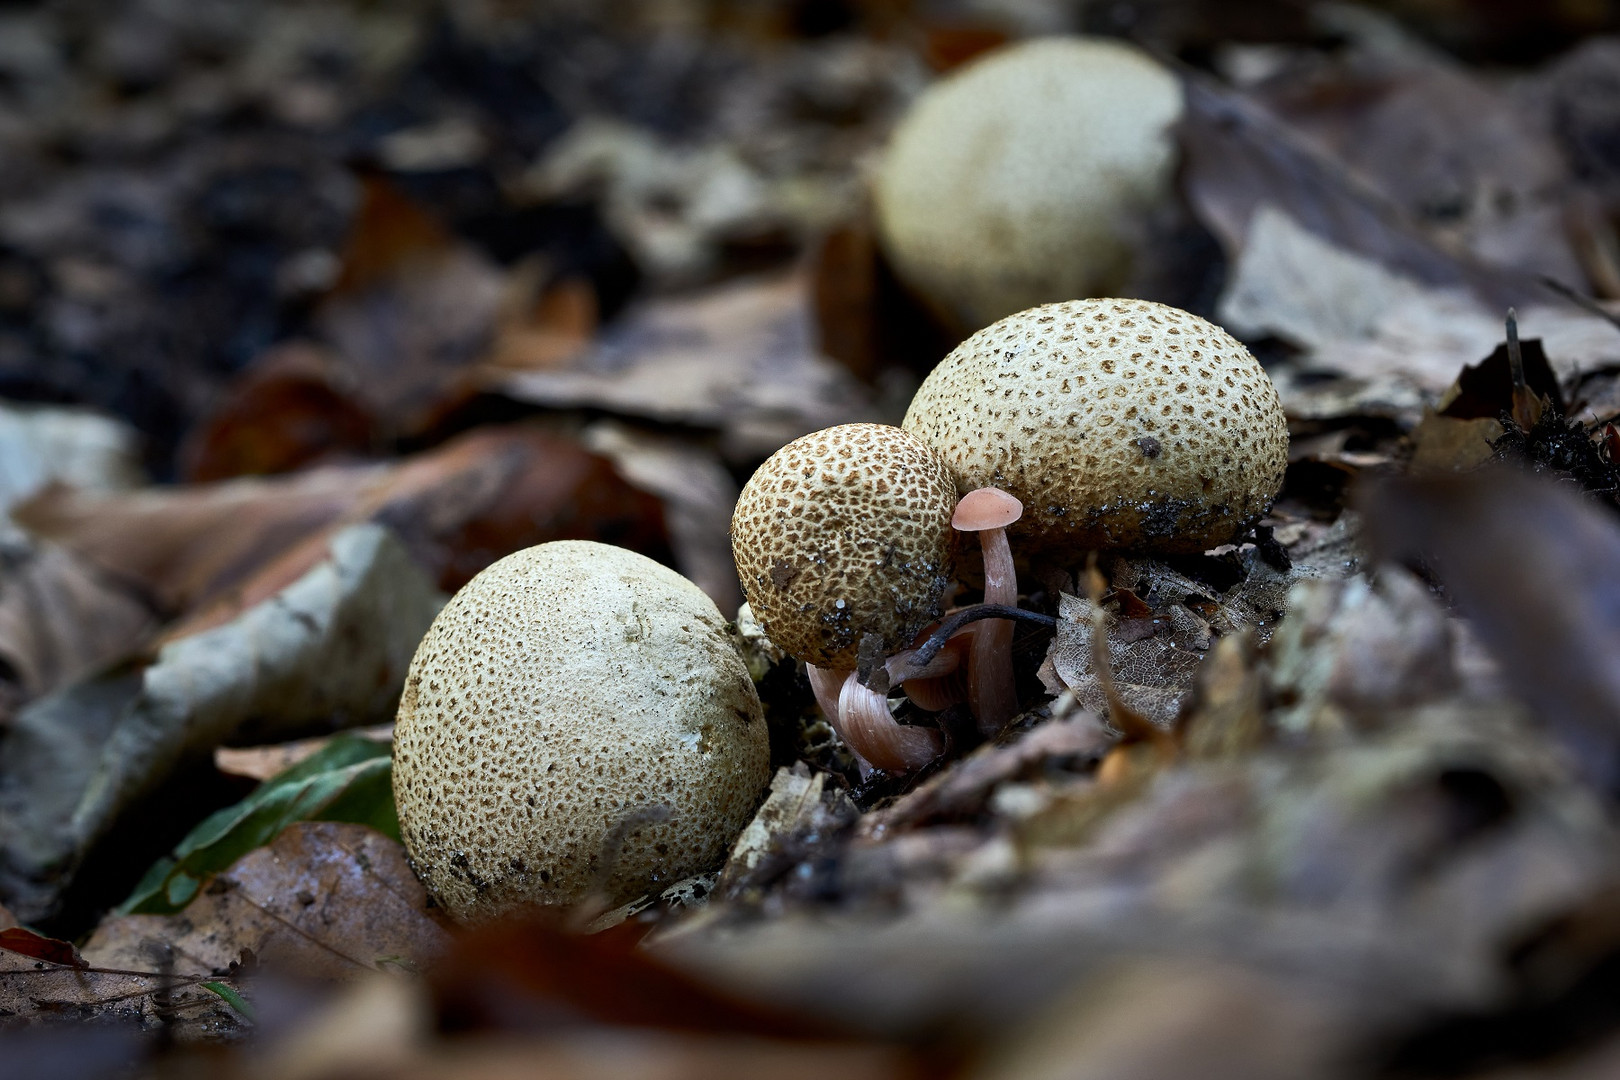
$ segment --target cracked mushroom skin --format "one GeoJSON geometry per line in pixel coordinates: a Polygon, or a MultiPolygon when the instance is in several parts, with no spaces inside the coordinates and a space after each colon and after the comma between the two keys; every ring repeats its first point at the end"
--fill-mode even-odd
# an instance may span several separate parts
{"type": "Polygon", "coordinates": [[[957,346],[920,385],[902,427],[941,453],[961,490],[994,486],[1015,495],[1025,506],[1024,518],[1009,531],[1028,546],[1074,550],[1127,549],[1160,553],[1197,553],[1233,540],[1260,519],[1281,489],[1288,453],[1288,432],[1280,399],[1268,376],[1244,346],[1220,328],[1192,314],[1155,302],[1124,299],[1091,299],[1036,306],[988,326],[957,346]]]}
{"type": "Polygon", "coordinates": [[[713,602],[687,579],[638,553],[589,541],[559,541],[528,548],[495,562],[456,593],[433,623],[412,660],[396,723],[393,782],[403,839],[414,866],[432,895],[458,921],[479,922],[531,905],[567,905],[599,891],[616,904],[717,866],[752,814],[769,776],[767,732],[756,690],[713,602]]]}
{"type": "Polygon", "coordinates": [[[940,456],[897,427],[875,424],[847,424],[812,433],[782,447],[753,474],[740,495],[731,523],[733,553],[749,606],[771,640],[792,656],[823,669],[854,670],[860,640],[876,633],[889,653],[905,645],[919,629],[936,617],[949,579],[955,487],[940,456]]]}

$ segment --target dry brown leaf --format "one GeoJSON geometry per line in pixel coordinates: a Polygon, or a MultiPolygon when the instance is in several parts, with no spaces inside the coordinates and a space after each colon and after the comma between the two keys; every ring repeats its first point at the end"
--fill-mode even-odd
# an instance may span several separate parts
{"type": "Polygon", "coordinates": [[[1287,704],[1274,714],[1274,722],[1284,730],[1331,732],[1352,724],[1377,723],[1395,709],[1446,695],[1458,685],[1453,659],[1454,641],[1447,614],[1420,580],[1398,565],[1380,566],[1376,584],[1360,576],[1344,581],[1303,581],[1293,587],[1288,602],[1289,615],[1277,632],[1271,648],[1272,690],[1287,704]]]}
{"type": "MultiPolygon", "coordinates": [[[[1250,629],[1261,643],[1268,639],[1286,607],[1287,590],[1294,580],[1323,573],[1321,568],[1300,564],[1286,572],[1277,570],[1249,550],[1242,559],[1243,581],[1223,592],[1152,559],[1117,561],[1112,576],[1112,586],[1148,603],[1152,619],[1116,620],[1108,636],[1115,682],[1124,703],[1162,727],[1173,722],[1192,691],[1198,666],[1217,638],[1250,629]]],[[[1081,705],[1103,716],[1109,712],[1106,697],[1092,669],[1092,611],[1088,600],[1064,594],[1060,599],[1058,629],[1042,672],[1049,691],[1074,690],[1081,705]]]]}
{"type": "Polygon", "coordinates": [[[652,300],[625,314],[571,370],[491,375],[485,385],[518,400],[552,408],[597,408],[627,416],[721,430],[727,455],[762,458],[797,436],[819,428],[873,415],[872,398],[843,367],[821,356],[814,344],[808,282],[802,272],[718,286],[693,295],[652,300]]]}
{"type": "Polygon", "coordinates": [[[1220,639],[1197,674],[1194,699],[1183,733],[1182,746],[1190,758],[1233,758],[1250,753],[1264,742],[1267,734],[1265,683],[1257,664],[1255,641],[1251,633],[1242,632],[1220,639]]]}
{"type": "Polygon", "coordinates": [[[318,470],[285,480],[241,480],[201,487],[145,490],[116,495],[91,495],[54,487],[16,509],[17,521],[41,539],[57,541],[116,578],[136,585],[169,611],[185,610],[230,590],[285,551],[340,519],[358,499],[381,482],[386,471],[380,467],[318,470]]]}
{"type": "MultiPolygon", "coordinates": [[[[180,1042],[218,1041],[242,1030],[244,1020],[220,997],[196,985],[205,972],[189,971],[177,965],[175,956],[163,941],[144,942],[118,965],[93,964],[74,956],[71,963],[47,963],[20,952],[0,949],[0,1012],[5,1030],[71,1021],[107,1024],[114,1022],[154,1030],[161,1029],[180,1042]]],[[[0,907],[0,929],[16,925],[9,912],[0,907]]]]}
{"type": "Polygon", "coordinates": [[[134,967],[147,950],[146,941],[159,941],[173,950],[177,970],[222,974],[249,949],[267,969],[310,978],[347,980],[391,966],[412,971],[434,959],[448,944],[449,934],[432,913],[425,890],[412,874],[402,845],[362,826],[328,821],[289,825],[271,844],[249,854],[216,878],[184,912],[170,916],[130,915],[105,919],[82,949],[90,964],[109,967],[134,967]]]}
{"type": "Polygon", "coordinates": [[[215,623],[270,596],[318,562],[333,531],[368,519],[388,525],[445,589],[458,587],[486,565],[514,550],[555,538],[603,539],[656,554],[663,548],[662,514],[656,500],[627,486],[606,460],[586,451],[576,441],[531,427],[485,427],[390,466],[329,467],[278,479],[242,479],[211,485],[97,496],[52,489],[17,509],[18,520],[41,537],[58,541],[116,577],[136,583],[172,611],[194,612],[208,604],[224,605],[177,634],[215,623]]]}
{"type": "Polygon", "coordinates": [[[1620,611],[1613,599],[1620,590],[1620,532],[1612,515],[1561,484],[1504,467],[1465,474],[1388,483],[1371,491],[1365,505],[1369,529],[1378,550],[1391,559],[1419,553],[1436,571],[1497,661],[1508,684],[1596,783],[1611,791],[1620,775],[1620,611]]]}
{"type": "Polygon", "coordinates": [[[185,761],[201,759],[224,741],[261,742],[391,719],[410,658],[443,599],[386,529],[368,523],[338,532],[321,561],[279,593],[223,624],[168,641],[145,666],[126,665],[43,696],[17,714],[0,755],[0,887],[16,911],[32,921],[50,916],[97,843],[137,800],[160,787],[185,761]]]}
{"type": "Polygon", "coordinates": [[[1572,179],[1565,158],[1549,127],[1500,89],[1436,53],[1391,56],[1352,51],[1315,64],[1298,65],[1256,87],[1255,96],[1271,112],[1393,200],[1413,222],[1419,222],[1444,245],[1468,252],[1485,263],[1551,276],[1574,285],[1583,279],[1563,227],[1560,199],[1572,179]]]}
{"type": "Polygon", "coordinates": [[[341,361],[329,351],[311,342],[291,341],[264,352],[232,386],[224,400],[192,428],[179,452],[184,477],[192,483],[217,481],[240,476],[286,473],[331,458],[368,456],[378,445],[375,421],[346,380],[341,361]]]}
{"type": "Polygon", "coordinates": [[[734,612],[743,601],[730,543],[730,521],[739,490],[736,481],[714,451],[685,439],[650,433],[613,421],[599,421],[584,431],[581,442],[591,451],[611,461],[624,481],[661,501],[677,568],[707,594],[722,612],[734,612]]]}
{"type": "Polygon", "coordinates": [[[1248,96],[1202,77],[1187,79],[1187,111],[1179,129],[1185,169],[1185,189],[1202,222],[1213,231],[1233,259],[1247,248],[1257,212],[1270,206],[1324,244],[1436,290],[1457,289],[1477,298],[1489,309],[1504,308],[1544,294],[1529,274],[1498,270],[1457,258],[1421,232],[1392,199],[1349,172],[1341,163],[1248,96]]]}
{"type": "Polygon", "coordinates": [[[967,1074],[973,1080],[1150,1080],[1195,1076],[1209,1080],[1293,1080],[1300,1077],[1338,1077],[1350,1030],[1342,1003],[1319,991],[1313,993],[1242,968],[1186,960],[1130,964],[1059,996],[989,1052],[984,1063],[967,1074]]]}
{"type": "Polygon", "coordinates": [[[53,483],[84,490],[117,490],[133,487],[143,482],[137,434],[123,423],[87,410],[50,407],[26,407],[0,402],[0,539],[11,545],[20,540],[5,514],[13,505],[53,483]]]}
{"type": "Polygon", "coordinates": [[[548,1037],[471,1039],[443,1042],[402,1057],[389,1054],[385,1064],[345,1059],[328,1072],[261,1073],[265,1080],[450,1080],[696,1080],[713,1077],[769,1077],[782,1080],[909,1080],[919,1074],[910,1054],[883,1046],[822,1044],[651,1031],[630,1033],[621,1028],[604,1028],[548,1037]]]}
{"type": "Polygon", "coordinates": [[[1422,419],[1411,435],[1413,450],[1408,469],[1416,475],[1466,471],[1477,467],[1492,459],[1495,453],[1491,444],[1500,438],[1505,430],[1501,422],[1493,418],[1457,419],[1426,409],[1422,419]]]}
{"type": "Polygon", "coordinates": [[[44,543],[0,567],[0,658],[17,676],[26,695],[42,694],[134,652],[158,625],[153,611],[140,597],[63,546],[44,543]]]}
{"type": "Polygon", "coordinates": [[[578,277],[566,277],[542,287],[538,295],[503,317],[495,341],[485,362],[490,367],[510,370],[555,369],[567,367],[588,345],[598,327],[598,304],[595,290],[589,281],[578,277]]]}
{"type": "MultiPolygon", "coordinates": [[[[1362,378],[1397,377],[1433,394],[1440,393],[1463,367],[1490,353],[1502,339],[1505,307],[1495,307],[1460,285],[1432,286],[1318,235],[1289,213],[1268,203],[1255,208],[1217,309],[1221,323],[1247,337],[1274,335],[1302,349],[1310,366],[1362,378]]],[[[1620,358],[1620,337],[1606,319],[1552,299],[1546,290],[1522,292],[1518,306],[1522,334],[1541,338],[1555,370],[1562,376],[1620,358]]]]}
{"type": "MultiPolygon", "coordinates": [[[[320,736],[311,738],[251,747],[216,747],[213,754],[215,767],[222,772],[263,782],[321,750],[331,742],[332,736],[320,736]]],[[[391,741],[393,732],[392,722],[349,730],[354,734],[371,739],[391,741]]]]}
{"type": "Polygon", "coordinates": [[[365,176],[363,196],[348,239],[338,283],[313,314],[314,327],[340,357],[344,384],[374,419],[384,440],[420,432],[429,427],[446,401],[459,394],[463,373],[484,356],[494,336],[507,285],[506,274],[472,247],[456,239],[434,216],[379,175],[365,176]]]}

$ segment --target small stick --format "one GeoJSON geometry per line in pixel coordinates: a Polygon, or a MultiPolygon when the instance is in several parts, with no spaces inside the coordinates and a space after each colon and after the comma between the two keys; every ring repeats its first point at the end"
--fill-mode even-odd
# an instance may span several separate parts
{"type": "Polygon", "coordinates": [[[1512,385],[1512,419],[1521,430],[1529,432],[1541,416],[1541,401],[1528,389],[1518,332],[1516,309],[1509,307],[1506,319],[1506,345],[1512,385]]]}
{"type": "Polygon", "coordinates": [[[1527,389],[1527,385],[1518,333],[1516,309],[1510,306],[1506,318],[1506,344],[1511,377],[1515,393],[1527,389]]]}
{"type": "Polygon", "coordinates": [[[1545,286],[1589,313],[1601,318],[1620,329],[1620,316],[1610,311],[1596,300],[1556,279],[1546,275],[1538,275],[1539,281],[1545,286]]]}

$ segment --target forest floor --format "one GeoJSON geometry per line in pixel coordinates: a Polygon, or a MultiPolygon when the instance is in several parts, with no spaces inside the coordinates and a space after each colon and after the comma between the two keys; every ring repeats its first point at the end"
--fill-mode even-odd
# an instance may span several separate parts
{"type": "Polygon", "coordinates": [[[1620,57],[1616,4],[797,0],[534,3],[52,0],[0,10],[0,1056],[22,1076],[805,1077],[1593,1077],[1620,1073],[1620,57]],[[1204,555],[1021,552],[1022,606],[1051,618],[1014,637],[1019,717],[986,741],[959,706],[939,717],[946,753],[905,776],[863,769],[819,714],[804,669],[742,623],[738,634],[767,713],[774,779],[724,866],[619,906],[598,901],[467,931],[431,901],[404,854],[391,788],[391,729],[410,657],[444,599],[504,554],[565,537],[616,543],[677,567],[732,619],[743,601],[728,537],[732,504],[755,467],[793,438],[836,423],[898,422],[921,379],[963,336],[901,285],[878,240],[869,184],[895,122],[926,87],[990,49],[1021,38],[1076,31],[1132,39],[1182,80],[1173,190],[1144,222],[1120,294],[1173,304],[1225,326],[1258,356],[1279,392],[1292,439],[1283,490],[1260,527],[1204,555]]]}

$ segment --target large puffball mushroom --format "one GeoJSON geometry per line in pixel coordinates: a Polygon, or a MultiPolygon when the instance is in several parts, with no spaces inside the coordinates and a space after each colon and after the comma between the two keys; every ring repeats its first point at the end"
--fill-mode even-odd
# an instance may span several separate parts
{"type": "Polygon", "coordinates": [[[1003,319],[965,340],[924,379],[903,422],[904,429],[943,455],[961,491],[994,485],[1023,502],[1025,515],[1009,532],[1025,545],[1075,550],[1126,548],[1159,553],[1196,553],[1232,540],[1257,521],[1281,489],[1288,451],[1288,433],[1280,399],[1268,376],[1244,346],[1216,325],[1173,307],[1140,300],[1094,299],[1043,305],[1003,319]]]}
{"type": "Polygon", "coordinates": [[[733,552],[742,586],[753,614],[774,644],[800,660],[824,669],[853,670],[862,638],[875,633],[889,652],[905,646],[916,632],[938,615],[941,598],[949,581],[955,487],[943,461],[933,450],[897,427],[864,423],[835,426],[797,439],[775,453],[754,473],[740,494],[731,523],[733,552]]]}
{"type": "Polygon", "coordinates": [[[1170,194],[1175,152],[1170,127],[1181,115],[1184,98],[1177,78],[1135,47],[1104,39],[1057,37],[1013,45],[988,54],[933,85],[918,98],[895,131],[876,177],[875,200],[880,237],[898,275],[951,322],[969,330],[1041,302],[1114,293],[1124,287],[1148,214],[1170,194]]]}
{"type": "Polygon", "coordinates": [[[767,730],[753,684],[713,602],[688,580],[640,554],[594,542],[560,541],[527,548],[491,565],[455,594],[426,634],[410,667],[395,730],[393,784],[404,842],[417,871],[434,897],[459,921],[482,921],[523,906],[569,904],[599,890],[616,903],[718,865],[751,816],[769,776],[767,730]]]}

